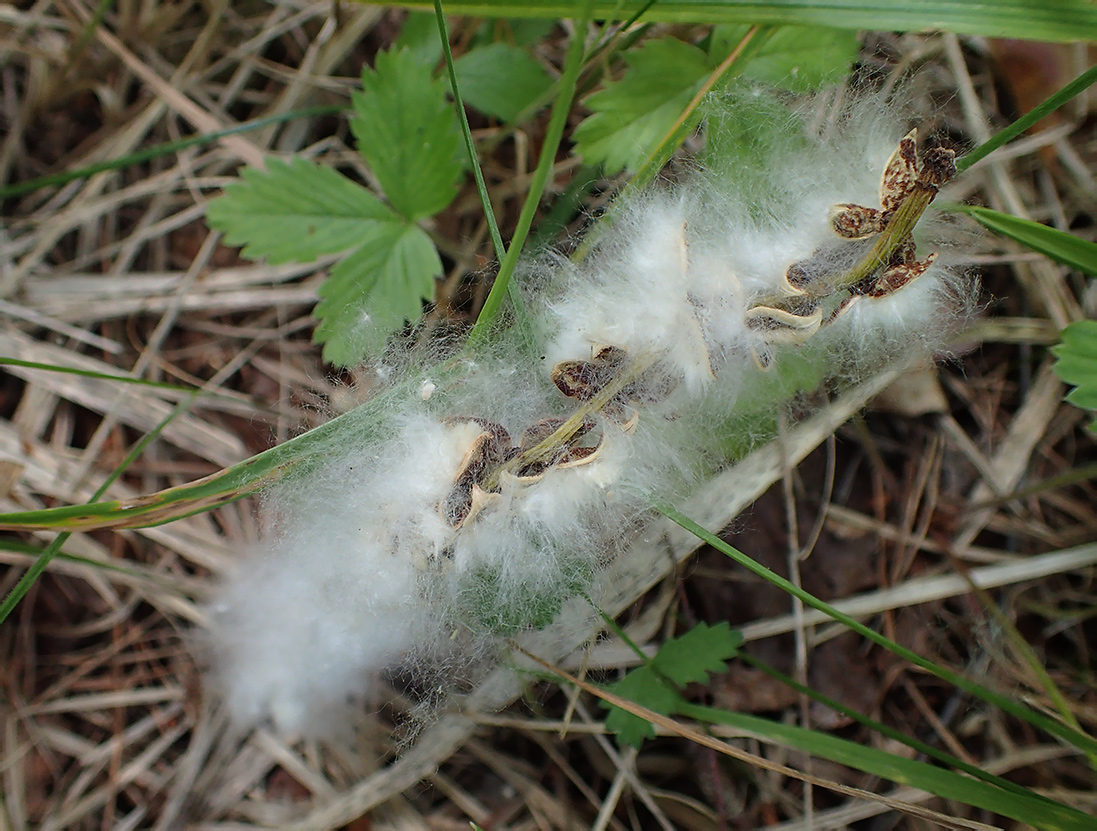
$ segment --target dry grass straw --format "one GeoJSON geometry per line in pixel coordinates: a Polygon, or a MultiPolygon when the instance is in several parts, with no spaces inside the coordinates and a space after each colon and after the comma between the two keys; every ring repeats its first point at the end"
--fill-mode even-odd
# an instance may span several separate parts
{"type": "MultiPolygon", "coordinates": [[[[532,712],[495,715],[527,691],[523,678],[500,668],[469,693],[463,711],[445,714],[391,765],[390,727],[380,719],[356,749],[288,743],[264,731],[234,738],[203,691],[183,633],[203,623],[200,606],[214,578],[256,533],[250,503],[155,528],[112,535],[74,535],[38,586],[0,631],[0,827],[17,829],[350,828],[367,812],[377,828],[594,828],[716,828],[737,812],[773,829],[833,828],[896,809],[918,815],[923,804],[976,828],[979,818],[905,787],[886,792],[882,801],[843,800],[821,807],[780,770],[805,765],[800,757],[729,736],[769,767],[744,774],[681,742],[639,755],[619,752],[603,734],[600,712],[584,698],[533,700],[532,712]]],[[[1086,486],[963,511],[1065,469],[1088,453],[1059,385],[1030,352],[1081,311],[1075,285],[1059,266],[988,243],[972,257],[1010,270],[991,284],[1003,297],[1024,291],[1025,303],[1002,303],[1003,318],[980,330],[989,354],[1022,367],[1020,381],[988,359],[944,372],[950,413],[872,421],[838,458],[821,501],[793,468],[897,375],[887,373],[829,405],[701,490],[683,509],[708,528],[722,528],[782,479],[789,518],[808,510],[791,562],[803,565],[817,540],[872,540],[882,566],[874,586],[834,605],[894,630],[904,611],[927,609],[978,635],[965,653],[932,636],[921,647],[1046,705],[1041,691],[971,599],[970,582],[991,590],[1006,615],[1039,621],[1035,636],[1078,719],[1094,724],[1093,693],[1065,671],[1095,646],[1082,629],[1097,556],[1092,487],[1086,486]],[[895,430],[919,439],[896,446],[895,430]]],[[[176,420],[107,498],[123,498],[187,481],[243,458],[317,420],[316,410],[349,407],[351,394],[327,377],[307,334],[322,267],[242,264],[202,223],[203,200],[242,163],[260,164],[265,154],[296,152],[365,170],[344,144],[345,128],[292,122],[10,201],[0,239],[0,355],[194,385],[214,380],[219,391],[176,420]]],[[[359,66],[398,29],[399,17],[377,8],[306,1],[274,5],[121,3],[108,12],[105,26],[87,28],[96,6],[87,0],[42,0],[24,8],[0,7],[0,116],[9,129],[0,143],[0,181],[10,182],[123,155],[140,147],[304,106],[344,101],[359,66]]],[[[86,500],[138,436],[161,420],[179,396],[159,389],[11,367],[4,370],[0,449],[3,511],[86,500]]],[[[875,713],[915,733],[935,732],[945,744],[994,772],[1019,771],[1035,786],[1057,783],[1055,797],[1084,806],[1094,778],[1063,749],[1026,736],[992,712],[961,717],[966,701],[893,667],[876,695],[875,713]]],[[[655,522],[619,563],[606,611],[626,615],[626,632],[650,650],[672,631],[684,597],[735,578],[726,568],[688,572],[697,541],[669,522],[655,522]]],[[[1064,168],[1077,172],[1085,150],[1066,125],[1004,149],[965,180],[994,206],[1053,223],[1077,210],[1077,199],[1034,153],[1052,147],[1064,168]]],[[[875,46],[935,62],[936,91],[959,89],[958,105],[943,109],[944,126],[980,141],[988,128],[991,76],[954,37],[876,40],[875,46]]],[[[455,310],[484,289],[465,280],[486,250],[475,200],[462,198],[445,218],[444,250],[455,262],[439,308],[455,310]]],[[[839,632],[816,614],[787,606],[743,627],[749,640],[796,632],[799,675],[810,680],[817,651],[839,632]]],[[[534,634],[522,644],[543,658],[588,675],[632,666],[636,656],[612,638],[549,652],[534,634]]],[[[522,152],[484,160],[510,212],[531,163],[522,152]]],[[[799,777],[846,790],[877,787],[870,779],[816,761],[799,777]]],[[[30,559],[25,553],[0,552],[0,590],[8,591],[30,559]]],[[[803,703],[786,713],[809,723],[817,710],[803,703]]]]}

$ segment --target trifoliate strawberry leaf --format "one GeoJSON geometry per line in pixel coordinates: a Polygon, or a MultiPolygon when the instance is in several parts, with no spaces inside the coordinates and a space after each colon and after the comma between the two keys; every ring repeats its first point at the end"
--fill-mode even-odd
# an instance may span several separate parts
{"type": "MultiPolygon", "coordinates": [[[[1076,387],[1065,398],[1079,408],[1097,410],[1097,320],[1082,320],[1071,324],[1062,331],[1060,343],[1051,350],[1058,359],[1053,368],[1061,380],[1076,387]]],[[[1090,430],[1097,432],[1097,420],[1090,424],[1090,430]]]]}
{"type": "MultiPolygon", "coordinates": [[[[778,29],[766,42],[742,71],[743,77],[776,87],[799,93],[814,91],[843,79],[848,73],[859,52],[859,39],[854,31],[820,27],[785,26],[778,29]]],[[[749,26],[721,25],[713,30],[709,54],[715,64],[728,56],[748,32],[749,26]]]]}
{"type": "Polygon", "coordinates": [[[512,123],[522,111],[547,92],[553,81],[542,65],[525,49],[500,42],[473,49],[453,62],[463,102],[487,114],[512,123]]]}
{"type": "Polygon", "coordinates": [[[608,173],[614,173],[626,168],[637,170],[672,127],[698,90],[712,67],[711,59],[703,50],[672,37],[649,41],[625,54],[628,69],[622,79],[589,96],[584,103],[593,111],[574,131],[576,150],[587,164],[602,163],[608,173]]]}
{"type": "Polygon", "coordinates": [[[421,62],[410,49],[378,53],[374,70],[364,69],[362,76],[362,92],[352,94],[353,117],[349,123],[358,143],[358,150],[366,160],[393,208],[408,220],[414,221],[433,215],[447,206],[457,194],[457,186],[463,175],[464,150],[453,108],[446,96],[449,84],[432,77],[431,65],[421,62]]]}
{"type": "Polygon", "coordinates": [[[693,683],[703,683],[708,681],[709,673],[719,674],[727,670],[726,662],[736,655],[742,642],[741,632],[731,630],[726,621],[711,627],[701,622],[682,635],[667,641],[659,650],[652,662],[655,670],[680,687],[693,683]]]}
{"type": "MultiPolygon", "coordinates": [[[[742,642],[742,634],[732,630],[726,621],[710,627],[702,621],[685,634],[664,643],[650,663],[632,670],[625,677],[608,688],[613,693],[660,714],[669,715],[677,711],[685,701],[678,691],[688,684],[707,682],[710,673],[721,673],[727,669],[726,662],[736,655],[742,642]]],[[[654,728],[649,722],[618,707],[603,702],[602,706],[610,711],[606,719],[606,728],[617,734],[619,742],[639,748],[644,738],[654,738],[654,728]]]]}
{"type": "Polygon", "coordinates": [[[244,246],[243,255],[251,259],[266,257],[272,264],[290,261],[308,262],[326,254],[350,251],[319,290],[322,299],[314,312],[320,322],[313,339],[324,344],[324,359],[348,367],[381,350],[390,334],[420,316],[422,300],[433,298],[433,277],[441,273],[441,263],[433,243],[423,231],[395,213],[369,191],[333,170],[296,157],[288,162],[269,160],[267,170],[245,168],[239,181],[226,188],[224,194],[208,203],[207,218],[211,226],[225,232],[227,243],[244,246]]]}
{"type": "Polygon", "coordinates": [[[427,234],[417,226],[403,221],[376,224],[362,234],[359,247],[337,265],[319,291],[321,299],[314,312],[321,322],[314,333],[314,340],[324,344],[323,359],[340,366],[354,365],[365,356],[378,354],[383,348],[389,336],[403,326],[406,321],[419,319],[423,301],[434,297],[434,276],[441,274],[442,265],[435,247],[427,234]]]}
{"type": "MultiPolygon", "coordinates": [[[[630,671],[624,678],[607,687],[610,692],[662,715],[670,715],[684,702],[681,696],[670,684],[646,665],[630,671]]],[[[616,734],[619,744],[640,748],[645,739],[655,738],[654,724],[617,706],[602,702],[602,706],[609,710],[605,722],[607,730],[616,734]]]]}
{"type": "Polygon", "coordinates": [[[206,212],[207,220],[212,227],[225,233],[226,243],[244,246],[243,255],[250,259],[266,258],[276,264],[291,261],[308,262],[324,255],[346,250],[357,244],[364,229],[378,222],[392,222],[399,218],[369,191],[333,170],[296,157],[286,162],[273,159],[267,160],[267,169],[245,168],[241,174],[241,180],[226,187],[222,195],[210,201],[206,212]]]}

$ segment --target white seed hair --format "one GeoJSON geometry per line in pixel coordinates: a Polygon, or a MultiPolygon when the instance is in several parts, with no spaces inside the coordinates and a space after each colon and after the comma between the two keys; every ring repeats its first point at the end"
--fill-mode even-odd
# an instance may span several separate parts
{"type": "MultiPolygon", "coordinates": [[[[550,254],[529,262],[521,275],[534,333],[508,332],[406,388],[394,382],[373,429],[347,428],[331,446],[327,461],[266,491],[263,503],[269,526],[264,544],[247,553],[210,606],[209,652],[213,677],[236,724],[246,727],[269,720],[282,732],[312,735],[334,733],[363,710],[373,677],[393,667],[417,671],[482,652],[498,638],[492,622],[519,620],[531,597],[547,597],[549,610],[564,602],[574,618],[575,596],[594,590],[599,573],[620,551],[653,499],[675,498],[720,460],[722,437],[713,425],[732,412],[740,393],[766,376],[756,365],[802,348],[830,362],[833,376],[855,377],[911,350],[936,351],[949,327],[971,307],[969,282],[939,260],[918,279],[884,298],[859,297],[832,325],[804,322],[806,343],[780,343],[748,324],[748,310],[762,299],[789,294],[786,270],[809,257],[844,269],[852,263],[830,226],[829,207],[843,202],[877,206],[880,172],[905,129],[884,109],[868,107],[840,122],[840,136],[785,142],[754,167],[751,187],[725,171],[693,172],[676,185],[660,185],[615,208],[588,255],[577,263],[550,254]],[[604,416],[592,430],[600,449],[583,464],[553,466],[534,477],[505,471],[462,524],[443,509],[487,425],[501,425],[515,444],[524,430],[544,418],[569,416],[581,405],[554,388],[549,375],[560,362],[593,362],[607,346],[657,367],[659,382],[637,394],[638,427],[632,432],[604,416]]],[[[919,250],[935,248],[934,240],[919,239],[919,250]]]]}

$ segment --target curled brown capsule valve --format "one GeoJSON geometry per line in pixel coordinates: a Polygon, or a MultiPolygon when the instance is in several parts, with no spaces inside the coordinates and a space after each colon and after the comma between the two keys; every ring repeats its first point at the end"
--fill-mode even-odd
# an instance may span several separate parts
{"type": "MultiPolygon", "coordinates": [[[[539,480],[551,467],[566,467],[584,463],[593,459],[602,444],[601,436],[594,446],[582,444],[595,427],[595,422],[589,418],[584,420],[578,430],[565,442],[554,448],[551,455],[525,465],[516,470],[514,474],[520,481],[529,482],[539,480]]],[[[520,438],[516,450],[516,455],[522,455],[550,437],[565,424],[566,418],[552,417],[537,422],[526,429],[520,438]]]]}
{"type": "MultiPolygon", "coordinates": [[[[619,380],[630,371],[627,352],[619,347],[599,345],[592,347],[593,356],[589,361],[575,360],[561,361],[554,366],[551,375],[552,382],[564,395],[585,403],[593,400],[608,387],[619,380]]],[[[663,400],[674,390],[676,382],[670,375],[656,367],[650,367],[637,377],[622,384],[620,390],[601,406],[600,411],[610,421],[627,432],[635,430],[639,417],[635,404],[652,404],[663,400]]]]}
{"type": "MultiPolygon", "coordinates": [[[[486,429],[477,435],[461,461],[450,492],[438,508],[447,524],[456,529],[471,519],[498,497],[481,486],[494,470],[507,459],[511,452],[509,434],[499,425],[488,422],[494,429],[486,429]]],[[[467,419],[480,424],[479,419],[467,419]]]]}
{"type": "MultiPolygon", "coordinates": [[[[884,232],[906,201],[918,197],[919,214],[937,194],[938,188],[955,175],[955,151],[939,147],[926,150],[919,162],[916,144],[916,130],[912,130],[900,143],[885,167],[879,189],[881,209],[849,203],[835,205],[831,210],[831,224],[836,233],[846,239],[861,239],[884,232]]],[[[913,238],[908,231],[879,271],[850,287],[852,296],[885,297],[921,276],[937,258],[935,253],[922,260],[917,259],[913,238]]],[[[828,320],[833,320],[852,305],[853,299],[848,297],[828,320]]]]}
{"type": "MultiPolygon", "coordinates": [[[[799,344],[808,340],[820,327],[823,321],[821,309],[815,308],[809,312],[805,309],[798,313],[768,306],[755,306],[745,313],[746,322],[749,328],[763,336],[768,346],[780,344],[799,344]]],[[[755,365],[764,370],[768,370],[772,362],[772,355],[770,351],[753,349],[751,353],[755,365]]]]}
{"type": "Polygon", "coordinates": [[[821,310],[817,308],[800,314],[785,310],[766,306],[755,306],[747,311],[745,316],[748,327],[757,332],[762,333],[769,343],[802,343],[809,339],[819,328],[822,320],[821,310]]]}
{"type": "Polygon", "coordinates": [[[601,435],[593,444],[588,440],[596,425],[593,419],[585,419],[577,430],[548,455],[506,472],[507,463],[514,465],[521,455],[550,438],[566,421],[561,418],[545,418],[524,430],[517,446],[513,445],[508,432],[499,424],[481,418],[458,417],[447,420],[455,424],[474,424],[481,429],[472,440],[461,461],[449,492],[438,506],[439,514],[452,529],[458,530],[501,499],[502,484],[507,480],[528,485],[541,479],[550,469],[571,467],[588,463],[596,458],[603,445],[601,435]]]}

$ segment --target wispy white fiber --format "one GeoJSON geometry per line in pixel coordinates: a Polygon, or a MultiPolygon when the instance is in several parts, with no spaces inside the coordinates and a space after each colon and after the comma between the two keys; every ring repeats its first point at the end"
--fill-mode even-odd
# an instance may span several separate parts
{"type": "MultiPolygon", "coordinates": [[[[674,498],[718,460],[738,400],[780,367],[783,356],[798,351],[836,377],[853,377],[901,354],[937,349],[948,326],[969,307],[967,282],[938,259],[904,285],[863,282],[852,293],[837,286],[873,243],[837,234],[831,212],[836,204],[881,209],[881,174],[906,131],[888,111],[869,107],[846,118],[834,138],[785,137],[746,170],[707,170],[655,188],[612,210],[584,258],[541,257],[521,276],[533,332],[516,327],[403,385],[413,360],[392,360],[391,385],[368,424],[351,421],[318,464],[269,489],[264,496],[265,542],[241,560],[212,605],[209,644],[214,679],[237,725],[269,722],[295,735],[333,733],[368,707],[385,670],[450,666],[461,677],[461,661],[481,654],[501,635],[545,626],[566,602],[569,615],[641,521],[653,498],[674,498]],[[798,274],[811,281],[811,299],[789,281],[798,274]]],[[[901,273],[939,247],[931,226],[897,262],[901,273]]]]}

